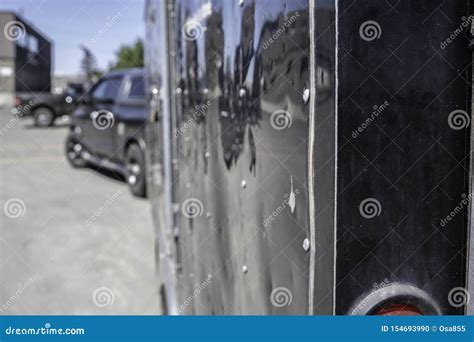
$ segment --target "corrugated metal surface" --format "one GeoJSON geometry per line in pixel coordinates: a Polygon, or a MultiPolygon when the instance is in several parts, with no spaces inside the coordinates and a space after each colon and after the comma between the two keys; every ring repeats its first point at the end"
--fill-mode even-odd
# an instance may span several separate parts
{"type": "Polygon", "coordinates": [[[5,38],[4,33],[5,28],[7,24],[17,19],[14,14],[9,12],[0,12],[0,24],[2,35],[0,41],[0,59],[7,58],[15,58],[15,43],[12,41],[5,38]]]}

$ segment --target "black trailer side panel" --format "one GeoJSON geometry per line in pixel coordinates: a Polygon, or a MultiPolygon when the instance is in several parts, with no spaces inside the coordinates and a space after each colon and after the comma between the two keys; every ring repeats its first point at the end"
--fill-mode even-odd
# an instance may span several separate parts
{"type": "Polygon", "coordinates": [[[469,192],[468,183],[469,174],[471,99],[471,55],[466,37],[458,32],[469,13],[467,0],[442,1],[436,0],[399,1],[393,5],[388,1],[368,0],[339,0],[338,5],[338,106],[337,241],[337,314],[349,314],[355,298],[363,300],[370,292],[396,284],[408,284],[419,288],[427,294],[443,314],[461,314],[464,310],[447,298],[450,291],[458,287],[465,289],[467,226],[469,192]]]}

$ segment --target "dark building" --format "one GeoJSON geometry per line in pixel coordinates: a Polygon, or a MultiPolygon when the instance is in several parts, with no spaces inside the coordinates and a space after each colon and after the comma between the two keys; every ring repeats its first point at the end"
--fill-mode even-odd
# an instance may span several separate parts
{"type": "Polygon", "coordinates": [[[14,93],[25,92],[51,92],[52,51],[53,45],[51,41],[30,24],[17,14],[12,12],[0,12],[0,26],[3,30],[0,33],[0,105],[8,105],[12,101],[14,93]]]}

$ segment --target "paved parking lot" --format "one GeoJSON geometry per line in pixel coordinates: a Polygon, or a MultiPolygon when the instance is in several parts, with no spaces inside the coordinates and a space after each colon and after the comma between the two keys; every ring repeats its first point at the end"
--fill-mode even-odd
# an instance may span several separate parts
{"type": "MultiPolygon", "coordinates": [[[[131,197],[125,183],[90,169],[71,169],[64,156],[63,145],[68,129],[64,124],[48,129],[37,129],[31,126],[31,120],[12,121],[12,116],[7,110],[0,110],[0,203],[2,207],[0,214],[0,314],[40,314],[44,315],[63,314],[160,314],[159,303],[155,282],[152,225],[148,201],[131,197]]],[[[470,287],[471,299],[469,313],[474,314],[474,293],[470,287]]],[[[474,265],[470,265],[470,283],[474,285],[474,265]]],[[[474,243],[471,243],[471,253],[474,253],[474,243]]]]}
{"type": "Polygon", "coordinates": [[[131,196],[126,185],[120,181],[89,169],[72,169],[64,157],[63,145],[67,132],[66,125],[49,129],[34,129],[29,119],[12,122],[12,116],[7,110],[0,110],[0,203],[3,209],[0,214],[0,314],[158,314],[160,310],[155,282],[153,240],[151,215],[148,202],[131,196]]]}

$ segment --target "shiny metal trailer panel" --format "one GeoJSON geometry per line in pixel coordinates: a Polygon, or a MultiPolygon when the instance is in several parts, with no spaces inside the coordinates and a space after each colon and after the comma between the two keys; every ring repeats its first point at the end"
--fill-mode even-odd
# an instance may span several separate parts
{"type": "Polygon", "coordinates": [[[459,118],[470,118],[470,50],[462,37],[443,48],[441,44],[457,26],[462,15],[469,13],[466,0],[456,0],[454,5],[438,1],[401,1],[394,5],[377,1],[215,0],[150,0],[147,7],[147,67],[150,74],[150,99],[153,124],[149,126],[150,166],[153,181],[151,195],[157,227],[158,263],[161,267],[161,289],[170,314],[371,314],[381,307],[392,304],[413,305],[423,314],[462,314],[464,307],[449,300],[453,289],[466,289],[467,210],[462,207],[447,224],[443,221],[468,193],[470,124],[459,128],[459,118]]]}

